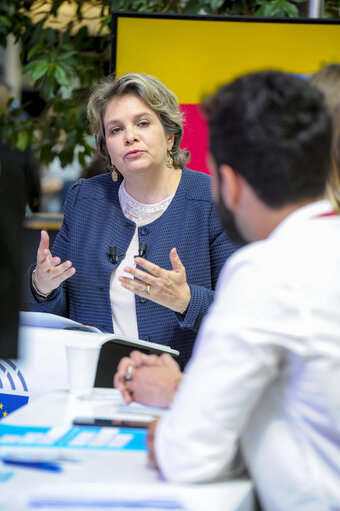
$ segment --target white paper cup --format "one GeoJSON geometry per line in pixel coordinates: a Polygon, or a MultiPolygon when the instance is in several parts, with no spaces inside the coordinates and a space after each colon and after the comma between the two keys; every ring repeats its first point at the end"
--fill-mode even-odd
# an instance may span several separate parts
{"type": "Polygon", "coordinates": [[[71,344],[65,344],[66,350],[68,372],[69,390],[71,394],[78,395],[89,393],[92,391],[95,379],[97,366],[100,350],[100,346],[96,346],[71,344]]]}

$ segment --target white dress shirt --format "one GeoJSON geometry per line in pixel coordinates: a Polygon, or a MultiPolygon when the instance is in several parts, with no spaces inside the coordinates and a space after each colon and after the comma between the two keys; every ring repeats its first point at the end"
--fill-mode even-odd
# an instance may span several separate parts
{"type": "Polygon", "coordinates": [[[324,511],[340,509],[340,215],[319,216],[332,210],[329,201],[318,201],[299,209],[287,217],[266,240],[250,244],[231,257],[221,274],[215,300],[203,324],[183,381],[170,409],[159,423],[155,440],[156,456],[164,476],[169,480],[177,482],[199,482],[235,475],[238,465],[238,453],[241,452],[256,486],[264,511],[324,511]]]}

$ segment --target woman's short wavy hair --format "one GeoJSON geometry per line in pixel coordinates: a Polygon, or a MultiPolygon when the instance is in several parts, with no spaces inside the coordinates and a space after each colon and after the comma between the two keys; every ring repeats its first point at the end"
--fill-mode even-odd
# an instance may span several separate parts
{"type": "Polygon", "coordinates": [[[107,104],[112,98],[130,94],[136,94],[152,109],[157,113],[165,132],[170,135],[174,135],[174,143],[171,151],[171,155],[174,163],[174,167],[179,168],[189,160],[190,156],[189,151],[180,149],[180,145],[183,137],[183,118],[179,108],[179,103],[175,94],[171,91],[158,79],[150,75],[142,73],[127,73],[115,80],[111,75],[99,83],[93,91],[89,99],[87,112],[90,125],[93,133],[96,139],[97,149],[99,153],[108,158],[103,120],[107,104]]]}

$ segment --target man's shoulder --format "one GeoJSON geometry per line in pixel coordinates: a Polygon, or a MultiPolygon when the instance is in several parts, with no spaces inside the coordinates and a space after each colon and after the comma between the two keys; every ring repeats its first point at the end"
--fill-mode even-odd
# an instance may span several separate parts
{"type": "Polygon", "coordinates": [[[261,279],[261,276],[270,274],[271,273],[277,274],[278,261],[276,256],[277,248],[270,240],[267,239],[250,243],[239,249],[229,258],[224,268],[224,276],[226,276],[230,273],[238,273],[238,272],[250,275],[252,274],[257,279],[261,279]]]}
{"type": "Polygon", "coordinates": [[[328,235],[324,231],[317,236],[319,230],[316,225],[304,225],[302,230],[288,230],[262,240],[250,243],[237,251],[228,261],[226,270],[235,275],[246,275],[250,279],[259,282],[266,280],[274,285],[281,284],[294,287],[312,277],[321,261],[332,261],[334,251],[334,239],[328,235]]]}

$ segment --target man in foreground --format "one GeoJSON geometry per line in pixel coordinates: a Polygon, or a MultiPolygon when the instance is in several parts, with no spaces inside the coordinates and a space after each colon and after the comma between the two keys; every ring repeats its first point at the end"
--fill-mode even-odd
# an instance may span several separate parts
{"type": "Polygon", "coordinates": [[[127,401],[134,399],[145,403],[171,407],[150,433],[150,454],[166,479],[176,482],[204,482],[232,476],[239,472],[243,459],[254,481],[262,507],[267,511],[315,511],[340,509],[340,279],[340,219],[323,197],[330,164],[331,124],[321,95],[308,84],[297,78],[276,72],[264,72],[245,76],[222,88],[205,106],[210,132],[210,149],[214,174],[214,194],[225,227],[250,243],[229,260],[221,274],[215,300],[201,328],[194,352],[178,390],[174,393],[180,374],[175,363],[166,358],[146,357],[136,353],[121,362],[115,381],[127,401]],[[123,381],[129,365],[131,380],[123,381]]]}

